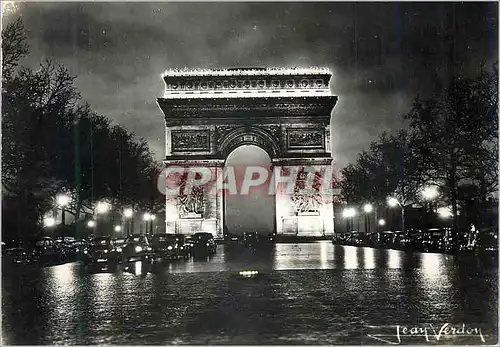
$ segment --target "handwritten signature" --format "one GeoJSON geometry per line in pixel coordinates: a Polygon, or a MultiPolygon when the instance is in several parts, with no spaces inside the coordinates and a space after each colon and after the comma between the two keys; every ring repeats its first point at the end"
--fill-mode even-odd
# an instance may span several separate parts
{"type": "Polygon", "coordinates": [[[436,326],[430,323],[425,325],[414,326],[396,325],[391,327],[391,332],[387,334],[368,334],[368,336],[374,339],[391,344],[401,344],[404,338],[415,337],[425,338],[426,342],[443,340],[452,337],[464,337],[477,336],[484,344],[485,341],[483,333],[481,328],[469,326],[464,323],[458,324],[445,323],[440,326],[436,326]]]}

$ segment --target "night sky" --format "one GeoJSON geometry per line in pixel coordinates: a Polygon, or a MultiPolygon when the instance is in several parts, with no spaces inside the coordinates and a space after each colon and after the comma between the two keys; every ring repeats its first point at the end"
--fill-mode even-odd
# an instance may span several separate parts
{"type": "Polygon", "coordinates": [[[497,4],[477,3],[454,4],[406,3],[158,3],[45,3],[3,4],[5,24],[21,15],[27,28],[32,54],[22,63],[34,67],[45,57],[67,66],[77,77],[77,85],[82,95],[96,110],[148,140],[158,160],[164,157],[164,126],[162,115],[154,100],[162,93],[163,85],[160,75],[165,69],[186,67],[193,68],[210,68],[270,66],[277,67],[293,66],[297,67],[328,66],[333,72],[332,91],[340,97],[332,116],[332,151],[339,167],[345,166],[382,131],[401,127],[399,115],[407,110],[416,94],[427,96],[442,90],[445,81],[453,74],[476,74],[482,62],[489,63],[497,59],[497,4]]]}

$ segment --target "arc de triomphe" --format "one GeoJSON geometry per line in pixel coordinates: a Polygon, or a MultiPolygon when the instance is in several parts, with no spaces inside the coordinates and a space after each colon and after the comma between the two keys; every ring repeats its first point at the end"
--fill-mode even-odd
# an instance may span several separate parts
{"type": "MultiPolygon", "coordinates": [[[[272,167],[282,172],[295,173],[302,167],[311,166],[331,174],[332,159],[330,147],[330,125],[331,113],[337,101],[337,97],[332,95],[329,85],[331,74],[327,68],[295,69],[250,68],[246,69],[202,70],[173,70],[164,72],[165,92],[157,101],[165,117],[166,131],[166,157],[164,162],[167,168],[171,166],[182,167],[203,166],[211,169],[213,183],[223,175],[225,161],[232,151],[242,145],[256,145],[266,151],[271,159],[272,167]]],[[[207,189],[193,190],[189,196],[166,196],[166,229],[168,233],[191,234],[198,231],[212,232],[216,238],[222,238],[224,227],[224,193],[218,189],[213,195],[207,189]]],[[[333,233],[334,225],[332,199],[318,191],[319,197],[313,207],[302,208],[295,197],[276,190],[276,233],[310,236],[325,236],[333,233]]]]}

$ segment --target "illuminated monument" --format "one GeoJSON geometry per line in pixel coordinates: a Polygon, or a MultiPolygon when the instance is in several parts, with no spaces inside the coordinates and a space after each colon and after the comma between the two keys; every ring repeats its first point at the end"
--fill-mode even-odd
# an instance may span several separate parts
{"type": "MultiPolygon", "coordinates": [[[[163,96],[157,100],[165,118],[166,130],[166,154],[165,165],[187,167],[199,165],[211,168],[213,183],[223,175],[224,164],[229,154],[241,145],[255,145],[266,151],[271,159],[273,168],[285,175],[298,168],[306,166],[331,170],[332,160],[330,146],[330,123],[331,113],[337,101],[337,97],[331,94],[329,83],[332,74],[326,68],[289,69],[251,68],[247,69],[204,70],[173,70],[164,72],[165,91],[163,96]]],[[[190,234],[197,231],[209,231],[217,238],[221,238],[224,230],[225,196],[221,190],[211,195],[207,189],[193,189],[189,194],[172,197],[166,196],[166,229],[168,233],[190,234]]],[[[325,236],[333,233],[334,228],[332,199],[316,190],[316,197],[285,194],[278,189],[276,195],[275,229],[278,234],[288,234],[302,236],[325,236]]]]}

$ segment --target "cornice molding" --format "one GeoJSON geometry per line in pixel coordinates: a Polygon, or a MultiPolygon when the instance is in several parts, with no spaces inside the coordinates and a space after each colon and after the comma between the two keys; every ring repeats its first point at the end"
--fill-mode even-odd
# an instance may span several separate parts
{"type": "Polygon", "coordinates": [[[182,69],[167,69],[162,75],[162,77],[178,77],[182,76],[186,77],[201,76],[247,76],[270,75],[299,75],[322,74],[331,75],[330,69],[324,67],[296,68],[289,68],[269,67],[267,68],[245,68],[223,69],[190,69],[186,68],[182,69]]]}

